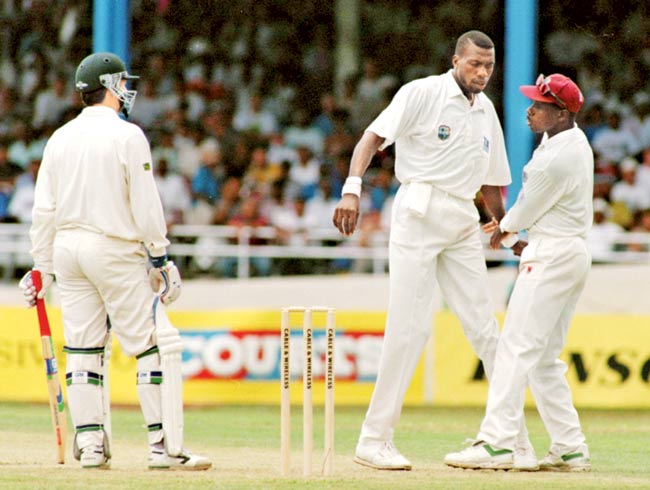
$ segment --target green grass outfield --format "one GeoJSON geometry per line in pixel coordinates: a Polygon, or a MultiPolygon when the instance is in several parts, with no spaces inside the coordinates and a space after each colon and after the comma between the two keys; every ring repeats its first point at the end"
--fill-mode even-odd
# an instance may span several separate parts
{"type": "MultiPolygon", "coordinates": [[[[451,469],[442,464],[444,453],[462,448],[465,438],[474,436],[484,412],[476,408],[408,408],[404,410],[395,440],[398,447],[414,464],[412,472],[388,472],[369,469],[352,463],[353,451],[365,408],[341,408],[336,410],[336,431],[334,475],[328,478],[317,476],[308,479],[302,478],[301,425],[301,407],[295,406],[292,412],[292,475],[288,478],[279,477],[279,408],[266,406],[224,407],[186,410],[185,423],[186,447],[209,456],[214,464],[212,469],[202,472],[147,471],[146,466],[147,446],[142,417],[138,409],[113,409],[114,454],[111,471],[81,470],[72,455],[70,438],[67,447],[66,465],[56,465],[53,439],[47,405],[0,404],[0,490],[63,489],[101,490],[106,489],[149,489],[180,490],[203,489],[460,489],[551,489],[555,490],[650,488],[650,411],[609,411],[581,410],[581,417],[591,450],[593,472],[583,474],[495,472],[451,469]]],[[[545,452],[549,441],[535,411],[528,411],[527,416],[531,438],[540,458],[545,452]]],[[[314,419],[315,439],[314,474],[319,475],[322,456],[322,410],[317,408],[314,419]]]]}

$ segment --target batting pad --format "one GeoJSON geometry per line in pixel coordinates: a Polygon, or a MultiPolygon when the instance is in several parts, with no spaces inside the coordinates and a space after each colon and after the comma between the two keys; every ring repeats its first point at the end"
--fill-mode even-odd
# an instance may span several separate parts
{"type": "Polygon", "coordinates": [[[161,394],[162,420],[166,452],[172,456],[176,456],[181,453],[183,444],[183,408],[181,363],[183,346],[179,331],[171,325],[161,301],[157,296],[154,305],[154,320],[156,327],[156,341],[159,350],[162,375],[161,394]]]}

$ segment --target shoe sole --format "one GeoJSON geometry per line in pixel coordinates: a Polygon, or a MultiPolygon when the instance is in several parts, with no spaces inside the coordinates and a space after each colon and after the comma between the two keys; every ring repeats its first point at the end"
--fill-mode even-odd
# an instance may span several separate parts
{"type": "Polygon", "coordinates": [[[412,470],[412,465],[406,465],[394,467],[382,466],[376,465],[368,461],[355,456],[353,461],[358,464],[375,469],[379,470],[394,471],[408,471],[412,470]]]}
{"type": "Polygon", "coordinates": [[[508,471],[514,469],[512,464],[504,463],[497,465],[486,463],[473,464],[469,463],[462,463],[450,462],[444,461],[445,464],[451,467],[463,469],[484,470],[501,470],[508,471]]]}
{"type": "Polygon", "coordinates": [[[109,470],[110,468],[110,464],[102,464],[98,465],[89,465],[81,466],[82,469],[88,469],[93,470],[91,469],[109,470]]]}
{"type": "Polygon", "coordinates": [[[211,462],[210,464],[199,465],[195,466],[149,466],[148,469],[154,471],[160,471],[158,470],[167,471],[204,471],[210,469],[212,466],[211,462]]]}
{"type": "Polygon", "coordinates": [[[560,466],[540,466],[539,471],[552,472],[562,472],[566,473],[573,472],[591,472],[591,466],[578,466],[562,465],[560,466]]]}

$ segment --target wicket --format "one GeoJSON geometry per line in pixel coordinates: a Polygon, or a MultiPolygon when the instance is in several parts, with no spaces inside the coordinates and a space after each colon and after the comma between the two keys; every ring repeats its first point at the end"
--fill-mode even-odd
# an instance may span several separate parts
{"type": "Polygon", "coordinates": [[[322,473],[325,477],[331,475],[333,466],[334,440],[334,367],[335,309],[325,307],[308,307],[292,306],[287,308],[283,308],[281,314],[281,473],[284,477],[289,474],[290,460],[290,342],[291,327],[290,320],[290,313],[299,312],[303,314],[303,476],[310,476],[312,472],[313,442],[313,400],[312,396],[313,380],[312,372],[313,340],[312,312],[326,312],[325,386],[324,460],[322,473]]]}

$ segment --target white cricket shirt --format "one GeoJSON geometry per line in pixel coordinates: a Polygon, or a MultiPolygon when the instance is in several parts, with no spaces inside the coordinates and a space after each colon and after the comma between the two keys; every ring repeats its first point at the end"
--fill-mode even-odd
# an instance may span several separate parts
{"type": "Polygon", "coordinates": [[[427,182],[450,194],[463,199],[473,199],[482,185],[507,186],[511,181],[502,128],[492,102],[482,93],[475,95],[473,105],[468,102],[450,71],[444,74],[411,81],[401,87],[389,105],[366,129],[385,139],[382,150],[394,142],[396,155],[395,170],[396,177],[401,183],[412,182],[427,182]]]}
{"type": "Polygon", "coordinates": [[[527,229],[530,235],[541,235],[557,237],[585,237],[593,221],[593,185],[594,163],[592,150],[584,133],[576,125],[574,128],[561,132],[550,138],[545,134],[523,171],[523,185],[516,202],[501,221],[500,226],[503,231],[514,232],[527,229]]]}
{"type": "Polygon", "coordinates": [[[163,256],[169,244],[162,206],[154,180],[151,154],[148,141],[139,127],[121,119],[114,110],[103,106],[86,107],[75,119],[56,130],[47,143],[36,183],[32,226],[30,232],[35,267],[45,272],[53,272],[52,259],[52,245],[57,230],[82,229],[130,241],[143,242],[152,256],[163,256]]]}

